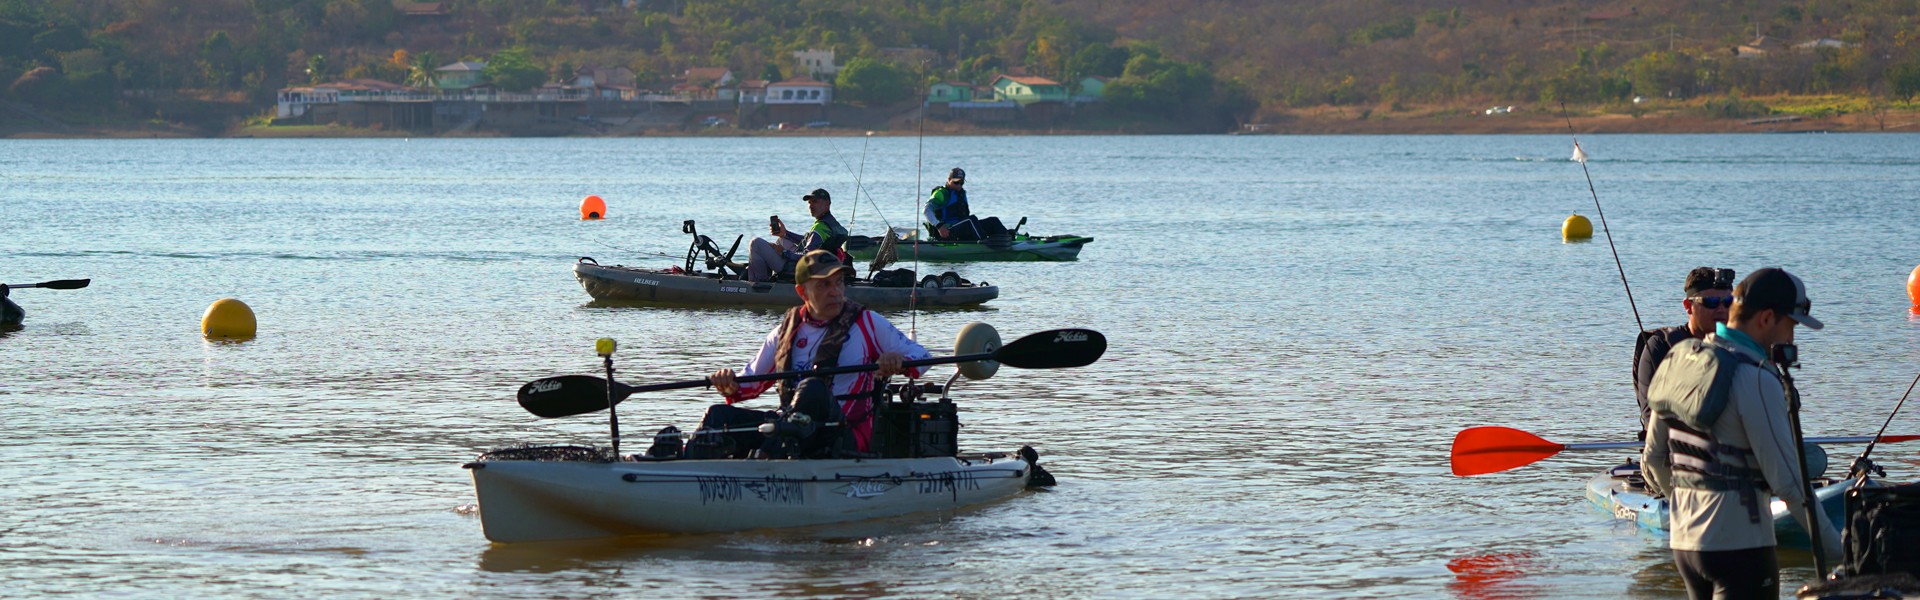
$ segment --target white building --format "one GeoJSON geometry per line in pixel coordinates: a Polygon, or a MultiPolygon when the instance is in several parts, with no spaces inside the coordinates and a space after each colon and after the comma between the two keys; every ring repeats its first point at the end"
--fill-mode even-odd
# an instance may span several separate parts
{"type": "Polygon", "coordinates": [[[832,102],[832,84],[808,79],[792,79],[767,85],[764,103],[770,105],[817,105],[824,106],[832,102]]]}
{"type": "MultiPolygon", "coordinates": [[[[835,51],[831,49],[810,49],[803,51],[794,51],[792,55],[809,77],[818,80],[830,80],[836,76],[840,69],[839,65],[835,64],[835,51]]],[[[796,78],[800,75],[795,73],[796,78]]]]}

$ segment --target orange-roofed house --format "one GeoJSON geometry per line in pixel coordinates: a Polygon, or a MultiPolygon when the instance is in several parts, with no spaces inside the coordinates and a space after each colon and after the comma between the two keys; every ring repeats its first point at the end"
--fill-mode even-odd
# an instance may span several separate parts
{"type": "Polygon", "coordinates": [[[1022,106],[1040,102],[1065,102],[1070,98],[1066,86],[1058,82],[1043,77],[1029,76],[1014,76],[1002,74],[996,77],[991,84],[997,99],[1014,101],[1022,106]]]}

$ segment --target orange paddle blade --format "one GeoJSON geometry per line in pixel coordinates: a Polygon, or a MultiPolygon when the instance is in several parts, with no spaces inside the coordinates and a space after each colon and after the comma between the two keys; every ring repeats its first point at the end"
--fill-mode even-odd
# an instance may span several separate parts
{"type": "Polygon", "coordinates": [[[1553,456],[1565,448],[1562,444],[1554,443],[1522,430],[1495,426],[1482,426],[1464,429],[1456,435],[1452,447],[1450,460],[1453,474],[1457,476],[1470,476],[1504,471],[1526,465],[1553,456]]]}

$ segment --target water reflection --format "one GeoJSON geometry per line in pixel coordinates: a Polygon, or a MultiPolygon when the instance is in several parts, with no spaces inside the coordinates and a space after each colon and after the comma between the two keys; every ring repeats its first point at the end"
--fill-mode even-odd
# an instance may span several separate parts
{"type": "Polygon", "coordinates": [[[1543,564],[1537,553],[1529,551],[1459,557],[1451,560],[1445,565],[1455,576],[1454,581],[1447,586],[1454,596],[1470,600],[1485,600],[1521,597],[1529,595],[1510,588],[1512,582],[1524,576],[1542,569],[1543,564]]]}

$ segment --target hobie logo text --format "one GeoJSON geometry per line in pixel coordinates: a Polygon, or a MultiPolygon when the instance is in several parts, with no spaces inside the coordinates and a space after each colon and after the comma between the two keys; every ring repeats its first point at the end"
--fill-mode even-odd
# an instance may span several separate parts
{"type": "Polygon", "coordinates": [[[1053,342],[1055,343],[1085,342],[1089,339],[1085,332],[1077,331],[1060,331],[1053,342]]]}
{"type": "Polygon", "coordinates": [[[533,393],[544,393],[559,390],[562,386],[561,382],[553,381],[536,381],[531,384],[530,388],[533,393]]]}

